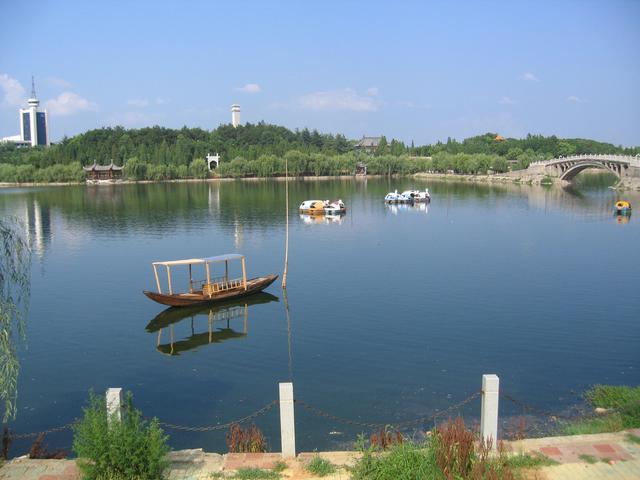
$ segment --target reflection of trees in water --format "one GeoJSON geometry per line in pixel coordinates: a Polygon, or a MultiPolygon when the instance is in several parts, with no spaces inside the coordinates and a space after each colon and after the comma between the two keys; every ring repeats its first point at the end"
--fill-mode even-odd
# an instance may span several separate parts
{"type": "MultiPolygon", "coordinates": [[[[70,225],[114,235],[130,235],[132,231],[167,234],[178,231],[189,232],[214,225],[231,232],[238,231],[238,236],[255,231],[284,230],[284,219],[281,212],[284,201],[285,182],[277,179],[227,180],[208,182],[72,186],[32,190],[25,193],[0,196],[0,208],[17,211],[15,203],[32,205],[34,213],[41,212],[42,221],[52,218],[53,212],[60,212],[70,225]]],[[[294,180],[289,182],[290,211],[296,212],[301,201],[312,199],[343,199],[351,211],[357,202],[361,208],[379,199],[381,205],[384,196],[389,190],[428,187],[432,193],[434,210],[442,207],[442,201],[506,198],[525,198],[532,207],[573,210],[596,209],[600,212],[608,208],[612,198],[611,191],[603,188],[585,191],[580,183],[569,189],[562,189],[558,183],[549,187],[508,183],[481,183],[408,177],[362,179],[294,180]]],[[[587,183],[603,182],[586,175],[587,183]]],[[[41,231],[44,239],[51,229],[41,231]]]]}
{"type": "Polygon", "coordinates": [[[0,398],[4,403],[3,423],[16,417],[17,383],[20,365],[16,353],[16,345],[19,341],[24,340],[25,331],[24,327],[28,306],[30,287],[30,252],[24,227],[16,217],[0,218],[0,398]]]}

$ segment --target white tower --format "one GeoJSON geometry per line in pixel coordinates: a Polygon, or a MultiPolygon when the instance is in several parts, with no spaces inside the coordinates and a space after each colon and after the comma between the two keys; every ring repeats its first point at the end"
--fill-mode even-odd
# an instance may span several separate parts
{"type": "Polygon", "coordinates": [[[232,124],[234,128],[240,125],[240,105],[236,104],[231,105],[232,120],[232,124]]]}
{"type": "Polygon", "coordinates": [[[39,102],[36,96],[34,80],[32,76],[32,84],[31,97],[27,100],[28,108],[20,110],[21,141],[30,142],[32,146],[42,145],[49,146],[48,118],[47,111],[42,112],[38,110],[39,102]]]}

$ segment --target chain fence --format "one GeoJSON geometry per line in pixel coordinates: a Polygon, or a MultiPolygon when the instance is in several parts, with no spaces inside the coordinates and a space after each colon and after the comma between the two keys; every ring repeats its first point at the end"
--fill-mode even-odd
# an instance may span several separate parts
{"type": "Polygon", "coordinates": [[[61,426],[29,433],[14,433],[10,430],[8,430],[8,435],[12,440],[16,440],[34,438],[38,437],[41,434],[45,434],[45,435],[62,431],[73,428],[72,427],[80,420],[76,418],[72,421],[66,424],[61,426]]]}
{"type": "Polygon", "coordinates": [[[575,420],[579,415],[566,415],[549,411],[538,407],[518,399],[513,396],[507,392],[500,392],[501,397],[522,409],[523,413],[526,414],[530,413],[538,415],[552,419],[569,420],[575,420]]]}
{"type": "Polygon", "coordinates": [[[502,436],[506,439],[516,440],[526,438],[536,438],[566,434],[563,427],[573,423],[594,418],[598,416],[585,402],[579,403],[575,402],[560,411],[552,411],[542,408],[519,399],[507,391],[500,391],[500,397],[521,411],[521,415],[501,415],[500,419],[502,427],[502,436]]]}
{"type": "Polygon", "coordinates": [[[221,430],[225,430],[235,424],[241,424],[265,414],[280,402],[277,400],[273,400],[263,407],[246,416],[239,419],[222,424],[197,426],[187,426],[163,422],[159,422],[160,426],[170,429],[192,432],[204,432],[221,430]]]}
{"type": "Polygon", "coordinates": [[[382,429],[389,426],[397,428],[406,428],[411,426],[418,425],[433,421],[440,417],[446,416],[452,412],[460,409],[482,395],[480,391],[473,394],[461,401],[445,409],[426,416],[419,417],[415,419],[401,422],[373,423],[351,420],[336,416],[311,405],[300,399],[295,399],[294,403],[301,406],[306,410],[317,416],[327,418],[336,422],[348,425],[364,427],[376,429],[382,429]]]}
{"type": "MultiPolygon", "coordinates": [[[[482,395],[482,391],[477,391],[467,397],[463,400],[439,411],[410,420],[381,423],[347,419],[330,413],[311,404],[302,399],[295,399],[294,403],[313,415],[346,425],[375,429],[383,429],[389,427],[400,429],[432,422],[439,418],[446,417],[468,405],[482,395]]],[[[186,432],[206,432],[226,430],[235,424],[242,424],[266,414],[279,404],[279,400],[272,400],[264,406],[246,416],[222,424],[208,425],[184,425],[159,421],[159,425],[164,428],[186,432]]],[[[566,415],[552,412],[520,400],[507,392],[501,391],[500,397],[521,409],[524,415],[534,415],[547,418],[553,421],[562,420],[571,421],[585,416],[578,413],[574,415],[566,415]]],[[[44,433],[46,435],[70,429],[80,420],[76,418],[70,422],[54,428],[27,433],[17,433],[7,428],[4,435],[10,437],[10,441],[35,438],[44,433]]],[[[535,430],[540,430],[534,423],[529,426],[535,430]]]]}

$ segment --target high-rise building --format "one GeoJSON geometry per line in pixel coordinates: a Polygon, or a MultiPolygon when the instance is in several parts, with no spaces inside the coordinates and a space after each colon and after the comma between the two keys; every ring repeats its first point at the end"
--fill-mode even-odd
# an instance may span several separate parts
{"type": "Polygon", "coordinates": [[[236,104],[231,105],[232,120],[232,124],[234,128],[240,125],[240,105],[236,104]]]}
{"type": "Polygon", "coordinates": [[[46,109],[43,111],[38,110],[39,102],[36,96],[34,80],[32,76],[32,87],[31,96],[27,101],[28,107],[20,110],[20,137],[23,142],[28,142],[33,146],[46,146],[50,145],[48,127],[48,115],[46,109]]]}

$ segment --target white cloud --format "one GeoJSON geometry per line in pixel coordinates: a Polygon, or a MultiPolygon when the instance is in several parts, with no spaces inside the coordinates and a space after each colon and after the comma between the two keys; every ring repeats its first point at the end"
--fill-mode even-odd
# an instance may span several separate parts
{"type": "Polygon", "coordinates": [[[411,101],[403,101],[405,100],[401,101],[395,102],[398,107],[410,109],[427,110],[431,109],[432,108],[432,104],[416,104],[415,102],[411,101]]]}
{"type": "Polygon", "coordinates": [[[249,83],[242,87],[237,87],[233,90],[246,93],[253,94],[261,92],[261,87],[257,84],[253,83],[249,83]]]}
{"type": "Polygon", "coordinates": [[[301,108],[315,111],[332,110],[345,111],[368,112],[377,111],[383,102],[369,96],[364,96],[360,95],[351,89],[347,88],[348,89],[329,91],[320,91],[299,97],[296,104],[301,108]]]}
{"type": "Polygon", "coordinates": [[[56,87],[65,88],[71,88],[72,84],[68,81],[64,79],[56,77],[51,76],[45,78],[45,81],[51,85],[56,87]]]}
{"type": "Polygon", "coordinates": [[[573,95],[567,98],[567,101],[575,103],[585,103],[586,101],[586,100],[573,95]]]}
{"type": "Polygon", "coordinates": [[[538,82],[540,81],[535,74],[531,73],[532,72],[528,72],[523,74],[522,74],[520,78],[523,80],[527,81],[531,81],[538,82]]]}
{"type": "Polygon", "coordinates": [[[55,98],[47,101],[44,105],[51,114],[62,116],[70,115],[84,111],[93,111],[97,110],[97,105],[78,95],[72,92],[67,91],[62,93],[55,98]]]}
{"type": "Polygon", "coordinates": [[[130,99],[126,101],[127,105],[134,107],[143,108],[149,106],[149,99],[135,98],[134,99],[130,99]]]}
{"type": "Polygon", "coordinates": [[[126,100],[126,103],[128,106],[136,108],[144,108],[148,107],[153,104],[158,105],[162,105],[168,103],[169,100],[165,98],[156,98],[155,100],[151,100],[146,98],[134,98],[126,100]]]}
{"type": "Polygon", "coordinates": [[[4,104],[14,106],[19,106],[25,103],[26,95],[24,87],[15,79],[10,77],[6,74],[0,74],[0,89],[2,89],[3,94],[1,103],[4,104]]]}
{"type": "Polygon", "coordinates": [[[367,89],[366,93],[370,96],[377,96],[379,92],[379,89],[376,87],[371,87],[367,89]]]}
{"type": "Polygon", "coordinates": [[[503,96],[499,101],[498,103],[504,105],[513,105],[517,102],[510,97],[507,96],[503,96]]]}

